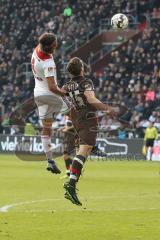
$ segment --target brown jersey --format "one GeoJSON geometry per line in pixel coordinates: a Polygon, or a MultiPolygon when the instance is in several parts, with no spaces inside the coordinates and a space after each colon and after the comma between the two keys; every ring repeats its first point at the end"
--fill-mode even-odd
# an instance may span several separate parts
{"type": "Polygon", "coordinates": [[[96,138],[97,132],[97,124],[96,109],[88,102],[86,97],[84,93],[86,91],[94,91],[93,81],[82,76],[78,76],[71,79],[64,87],[67,92],[69,97],[70,97],[72,104],[71,115],[71,119],[77,133],[79,137],[80,143],[80,144],[95,145],[96,138]]]}
{"type": "Polygon", "coordinates": [[[90,111],[96,111],[96,109],[88,103],[88,102],[84,93],[86,90],[89,91],[94,91],[94,86],[92,80],[86,78],[82,76],[78,76],[73,78],[64,86],[66,91],[67,91],[68,95],[70,98],[71,99],[73,108],[77,111],[83,110],[90,111]]]}

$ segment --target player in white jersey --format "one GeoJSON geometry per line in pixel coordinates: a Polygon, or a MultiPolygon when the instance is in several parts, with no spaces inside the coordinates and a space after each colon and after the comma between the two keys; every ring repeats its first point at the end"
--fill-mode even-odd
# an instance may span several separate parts
{"type": "Polygon", "coordinates": [[[53,54],[57,46],[57,42],[55,34],[50,33],[45,33],[40,36],[38,45],[33,52],[31,62],[32,66],[32,70],[35,80],[34,96],[38,109],[39,117],[42,121],[43,127],[41,138],[43,146],[44,151],[46,155],[48,162],[47,169],[53,173],[58,174],[61,172],[56,165],[55,161],[53,160],[52,153],[52,149],[51,138],[52,132],[53,114],[55,113],[67,111],[69,108],[65,101],[64,102],[65,96],[65,91],[60,89],[57,84],[56,67],[52,54],[53,54]]]}

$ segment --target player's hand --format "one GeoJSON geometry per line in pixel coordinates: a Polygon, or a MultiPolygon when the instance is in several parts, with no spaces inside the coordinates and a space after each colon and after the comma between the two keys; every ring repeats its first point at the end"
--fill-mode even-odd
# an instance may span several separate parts
{"type": "Polygon", "coordinates": [[[119,111],[118,107],[109,107],[111,106],[107,107],[106,111],[105,111],[107,115],[114,116],[116,116],[117,117],[119,113],[119,111]]]}
{"type": "Polygon", "coordinates": [[[119,118],[123,116],[128,112],[128,108],[125,106],[120,105],[114,108],[117,118],[118,117],[119,118]]]}
{"type": "Polygon", "coordinates": [[[67,129],[63,129],[62,132],[65,132],[63,133],[67,132],[67,129]]]}
{"type": "Polygon", "coordinates": [[[121,117],[127,113],[128,109],[127,107],[123,106],[119,106],[113,107],[109,106],[106,111],[107,114],[112,116],[119,117],[117,118],[121,117]]]}
{"type": "Polygon", "coordinates": [[[56,130],[59,132],[63,132],[63,131],[65,127],[61,127],[56,130]]]}
{"type": "Polygon", "coordinates": [[[65,96],[67,94],[67,90],[66,92],[64,85],[61,89],[61,91],[65,96]]]}
{"type": "Polygon", "coordinates": [[[69,130],[70,129],[66,126],[63,130],[63,132],[68,132],[69,130]]]}

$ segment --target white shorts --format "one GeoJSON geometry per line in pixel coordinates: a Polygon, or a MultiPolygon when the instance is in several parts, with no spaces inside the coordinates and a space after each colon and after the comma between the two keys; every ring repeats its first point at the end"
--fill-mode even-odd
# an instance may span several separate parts
{"type": "Polygon", "coordinates": [[[42,119],[52,119],[54,113],[64,113],[68,111],[69,111],[70,107],[69,101],[65,97],[63,98],[57,95],[43,95],[39,96],[35,96],[35,101],[38,108],[39,118],[42,119]]]}

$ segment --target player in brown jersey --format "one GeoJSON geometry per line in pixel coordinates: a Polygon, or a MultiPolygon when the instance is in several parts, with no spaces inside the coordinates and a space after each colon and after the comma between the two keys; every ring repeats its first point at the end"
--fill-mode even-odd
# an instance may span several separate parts
{"type": "Polygon", "coordinates": [[[79,149],[76,156],[74,158],[72,164],[70,177],[69,182],[64,183],[65,193],[65,198],[70,200],[73,204],[82,205],[77,196],[76,189],[76,185],[78,181],[85,161],[87,157],[90,153],[92,149],[96,142],[97,131],[98,123],[96,113],[97,110],[105,111],[106,113],[117,116],[119,113],[119,108],[114,108],[103,103],[97,99],[94,92],[94,88],[92,80],[85,77],[84,70],[84,65],[82,60],[76,57],[70,60],[67,66],[67,70],[71,75],[71,79],[63,88],[68,94],[72,102],[71,117],[72,122],[75,129],[78,135],[79,139],[79,149]]]}
{"type": "Polygon", "coordinates": [[[59,178],[63,179],[66,178],[70,176],[70,171],[72,163],[72,156],[75,152],[75,149],[77,145],[76,138],[77,140],[77,135],[75,131],[74,127],[70,118],[69,115],[66,115],[65,118],[65,126],[59,129],[58,131],[62,131],[64,134],[64,140],[63,144],[64,146],[63,157],[65,165],[66,170],[66,174],[63,176],[59,178]]]}

